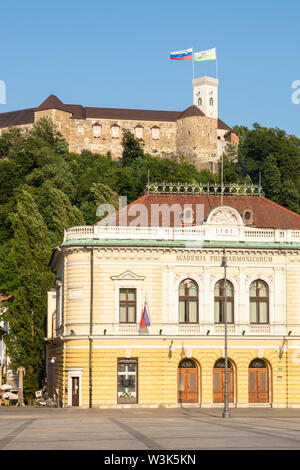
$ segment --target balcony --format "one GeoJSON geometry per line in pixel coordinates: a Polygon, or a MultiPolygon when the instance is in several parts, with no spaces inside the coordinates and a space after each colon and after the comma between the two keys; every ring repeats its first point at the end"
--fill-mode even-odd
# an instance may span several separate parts
{"type": "Polygon", "coordinates": [[[125,226],[81,226],[65,229],[64,237],[64,241],[85,239],[106,240],[104,239],[123,240],[153,240],[176,241],[178,240],[203,242],[206,241],[217,241],[266,242],[278,243],[289,242],[296,242],[300,243],[300,230],[259,229],[243,226],[235,226],[231,229],[222,230],[218,227],[209,224],[196,227],[147,227],[125,226]]]}
{"type": "MultiPolygon", "coordinates": [[[[139,336],[143,335],[156,336],[178,336],[210,337],[214,336],[223,337],[225,333],[225,328],[224,324],[217,324],[210,322],[201,322],[197,324],[186,324],[171,322],[155,323],[142,330],[139,323],[94,323],[93,328],[93,334],[97,336],[139,336]]],[[[283,324],[260,324],[236,323],[227,325],[227,332],[229,336],[244,337],[253,336],[276,335],[283,335],[287,334],[287,327],[283,324]]],[[[89,335],[89,323],[72,323],[65,326],[65,336],[74,336],[89,335]],[[70,335],[70,331],[75,332],[70,335]]]]}

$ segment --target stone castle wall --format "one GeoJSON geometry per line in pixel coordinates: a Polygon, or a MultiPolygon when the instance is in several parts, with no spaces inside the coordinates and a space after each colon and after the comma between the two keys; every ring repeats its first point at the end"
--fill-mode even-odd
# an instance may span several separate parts
{"type": "MultiPolygon", "coordinates": [[[[165,158],[179,159],[182,154],[187,160],[196,165],[197,169],[208,168],[214,171],[218,160],[227,142],[226,131],[217,128],[218,120],[202,116],[186,116],[176,121],[148,121],[87,118],[73,118],[71,112],[55,109],[34,111],[34,123],[45,117],[52,120],[69,144],[69,148],[71,152],[79,153],[86,149],[94,153],[104,154],[111,152],[112,157],[118,159],[122,157],[122,129],[130,129],[136,137],[143,139],[145,152],[165,158]],[[94,126],[98,126],[98,135],[94,131],[94,126]]],[[[30,123],[16,126],[27,132],[34,124],[30,123]]],[[[8,129],[2,128],[2,132],[8,129]]]]}

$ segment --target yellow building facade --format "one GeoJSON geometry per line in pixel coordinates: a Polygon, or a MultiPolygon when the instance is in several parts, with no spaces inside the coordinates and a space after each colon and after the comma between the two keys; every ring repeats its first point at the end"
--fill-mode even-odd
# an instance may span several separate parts
{"type": "MultiPolygon", "coordinates": [[[[245,407],[253,406],[300,407],[300,217],[260,196],[249,196],[185,195],[147,194],[140,202],[147,210],[154,205],[176,203],[182,209],[180,227],[174,224],[153,226],[113,223],[108,220],[107,224],[66,229],[63,244],[55,250],[51,262],[57,274],[56,286],[48,294],[47,371],[47,381],[50,392],[56,392],[62,406],[97,407],[133,407],[222,406],[224,391],[224,320],[226,311],[228,336],[229,396],[230,406],[245,407]],[[184,224],[186,206],[195,214],[195,204],[203,206],[203,221],[198,225],[189,219],[184,224]],[[222,262],[224,252],[227,260],[226,286],[222,262]],[[143,328],[144,308],[150,324],[143,328]]],[[[129,216],[134,204],[125,209],[129,216]]]]}

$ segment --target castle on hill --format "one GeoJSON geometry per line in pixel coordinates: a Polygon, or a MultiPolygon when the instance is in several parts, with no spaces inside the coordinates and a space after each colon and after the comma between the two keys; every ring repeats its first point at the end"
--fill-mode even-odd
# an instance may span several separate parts
{"type": "Polygon", "coordinates": [[[193,79],[193,105],[182,111],[147,110],[85,107],[81,105],[65,104],[55,95],[51,95],[37,107],[3,113],[0,113],[0,134],[12,127],[22,128],[26,132],[41,118],[46,117],[51,119],[68,142],[70,151],[79,153],[86,148],[94,153],[105,154],[109,151],[114,159],[122,158],[122,129],[130,129],[137,138],[145,140],[145,152],[167,158],[173,158],[182,154],[199,169],[208,168],[212,171],[216,171],[216,164],[223,152],[227,143],[238,144],[238,138],[233,129],[218,118],[218,79],[206,76],[193,79]]]}

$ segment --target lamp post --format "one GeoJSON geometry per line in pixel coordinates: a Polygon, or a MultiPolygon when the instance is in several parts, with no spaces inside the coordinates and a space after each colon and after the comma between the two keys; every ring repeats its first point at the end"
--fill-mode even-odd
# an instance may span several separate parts
{"type": "Polygon", "coordinates": [[[224,410],[222,416],[224,418],[230,418],[230,415],[228,403],[228,356],[227,351],[228,351],[227,328],[227,260],[226,253],[224,247],[223,252],[222,262],[221,266],[224,267],[224,321],[225,343],[225,381],[224,404],[224,410]]]}

